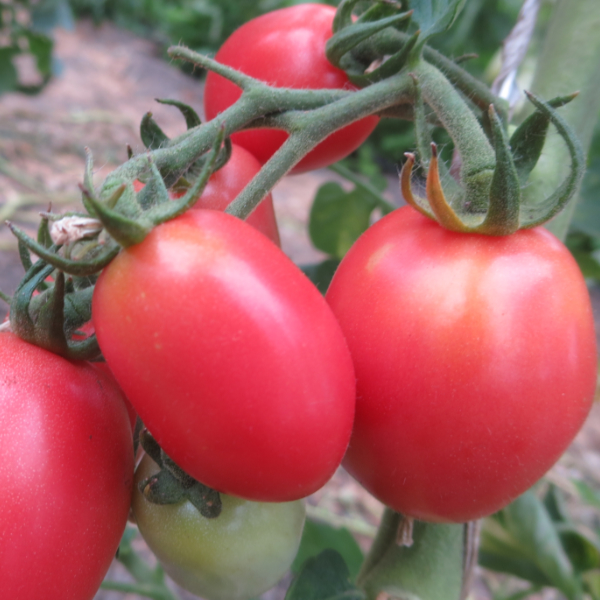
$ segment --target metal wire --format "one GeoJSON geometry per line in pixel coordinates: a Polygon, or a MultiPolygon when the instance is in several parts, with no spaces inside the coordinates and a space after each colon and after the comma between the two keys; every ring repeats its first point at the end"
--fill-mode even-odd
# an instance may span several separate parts
{"type": "Polygon", "coordinates": [[[492,86],[492,91],[499,96],[508,100],[511,110],[520,99],[520,91],[516,82],[517,71],[525,56],[534,31],[541,0],[525,0],[521,9],[515,25],[503,43],[501,69],[492,86]]]}

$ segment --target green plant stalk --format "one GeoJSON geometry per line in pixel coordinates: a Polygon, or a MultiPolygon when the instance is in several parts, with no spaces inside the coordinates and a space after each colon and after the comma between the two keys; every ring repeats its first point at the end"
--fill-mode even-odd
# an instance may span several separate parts
{"type": "MultiPolygon", "coordinates": [[[[354,92],[339,90],[300,90],[270,87],[260,81],[236,72],[232,69],[226,68],[209,58],[184,48],[174,47],[168,51],[173,58],[181,58],[223,74],[227,74],[239,84],[244,86],[244,92],[238,102],[212,120],[187,131],[173,140],[170,145],[153,151],[149,154],[159,170],[166,168],[184,170],[210,148],[219,131],[223,126],[226,137],[235,131],[252,126],[253,121],[261,119],[267,114],[293,110],[302,111],[310,111],[355,95],[354,92]]],[[[107,198],[120,185],[125,181],[133,181],[139,174],[148,170],[148,154],[141,154],[134,157],[119,167],[107,177],[102,188],[101,198],[107,198]]]]}
{"type": "Polygon", "coordinates": [[[290,132],[290,137],[246,187],[242,191],[226,211],[242,219],[246,218],[264,197],[285,174],[311,149],[333,132],[361,118],[378,112],[396,104],[404,102],[414,94],[414,84],[409,75],[403,73],[390,78],[351,94],[334,102],[308,112],[293,111],[262,122],[290,132]]]}
{"type": "MultiPolygon", "coordinates": [[[[504,123],[508,121],[508,104],[506,100],[501,99],[492,93],[487,85],[480,81],[460,67],[457,63],[446,57],[429,46],[425,45],[422,54],[424,59],[444,74],[448,80],[476,106],[486,112],[491,104],[493,104],[504,123]]],[[[372,42],[368,41],[363,44],[366,54],[374,53],[376,55],[390,55],[396,53],[410,38],[410,34],[394,30],[390,28],[381,33],[377,41],[377,50],[371,48],[372,42]]]]}
{"type": "Polygon", "coordinates": [[[386,508],[377,536],[358,576],[357,583],[367,594],[368,600],[375,600],[383,592],[398,600],[460,600],[463,589],[464,551],[464,526],[460,524],[437,524],[414,521],[413,542],[411,546],[399,545],[397,541],[398,530],[403,520],[402,515],[386,508]]]}
{"type": "MultiPolygon", "coordinates": [[[[600,22],[600,2],[596,0],[559,0],[555,8],[537,65],[531,91],[540,97],[547,98],[569,94],[579,89],[580,94],[573,102],[561,109],[560,113],[573,129],[587,154],[600,108],[600,22]]],[[[563,141],[556,136],[550,136],[547,140],[540,160],[531,175],[527,194],[534,198],[545,197],[547,189],[555,189],[564,176],[569,160],[563,141]]],[[[576,204],[576,196],[563,211],[553,220],[545,226],[561,239],[565,238],[576,204]]]]}
{"type": "Polygon", "coordinates": [[[488,207],[490,187],[496,163],[494,151],[475,115],[445,76],[436,68],[422,60],[412,71],[419,81],[424,101],[432,108],[454,141],[462,159],[461,178],[465,191],[465,197],[469,199],[470,205],[469,212],[478,213],[485,213],[488,207]]]}
{"type": "Polygon", "coordinates": [[[423,56],[425,60],[441,71],[451,83],[479,108],[484,111],[487,111],[490,105],[494,105],[497,112],[504,122],[508,122],[508,105],[507,101],[496,96],[491,92],[488,86],[474,77],[464,70],[457,64],[432,48],[425,46],[423,50],[423,56]]]}

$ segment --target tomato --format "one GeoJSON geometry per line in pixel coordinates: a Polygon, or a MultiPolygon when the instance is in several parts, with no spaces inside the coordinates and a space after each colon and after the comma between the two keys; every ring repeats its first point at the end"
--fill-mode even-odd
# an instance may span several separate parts
{"type": "MultiPolygon", "coordinates": [[[[227,207],[260,170],[261,165],[253,155],[240,146],[233,144],[231,157],[225,165],[211,176],[200,198],[192,208],[195,209],[204,208],[224,211],[227,207]]],[[[272,195],[268,194],[248,217],[246,221],[269,238],[280,247],[280,238],[274,211],[272,195]]],[[[137,179],[134,183],[135,192],[139,192],[145,185],[137,179]]],[[[185,192],[172,192],[171,197],[178,198],[183,196],[185,192]]]]}
{"type": "Polygon", "coordinates": [[[2,597],[23,600],[57,599],[66,600],[89,600],[93,598],[114,557],[128,517],[133,479],[132,435],[122,397],[109,379],[86,362],[71,362],[21,340],[11,333],[0,333],[0,340],[0,510],[0,587],[2,597]]]}
{"type": "Polygon", "coordinates": [[[303,529],[305,514],[304,502],[300,500],[286,503],[260,503],[221,494],[222,512],[216,519],[206,519],[187,501],[167,506],[150,503],[138,489],[138,484],[158,471],[158,467],[146,454],[136,471],[136,482],[132,505],[135,520],[143,537],[169,576],[183,588],[208,600],[244,600],[258,595],[275,585],[289,568],[297,553],[303,529]]]}
{"type": "MultiPolygon", "coordinates": [[[[81,326],[72,336],[72,340],[83,340],[95,333],[92,321],[88,321],[81,326]]],[[[128,415],[132,431],[134,431],[137,418],[137,414],[131,404],[121,392],[121,396],[128,415]]],[[[118,385],[108,366],[105,362],[95,362],[90,364],[95,368],[103,372],[111,381],[112,385],[118,387],[118,385]]]]}
{"type": "Polygon", "coordinates": [[[143,242],[126,249],[103,271],[95,287],[92,310],[97,337],[106,361],[140,418],[168,455],[194,478],[219,491],[252,500],[287,501],[304,497],[320,488],[336,470],[347,447],[354,413],[355,383],[351,359],[339,326],[318,290],[280,250],[248,224],[225,213],[207,210],[193,210],[154,229],[143,242]]]}
{"type": "MultiPolygon", "coordinates": [[[[217,61],[277,87],[312,89],[355,89],[349,82],[345,72],[333,66],[325,57],[325,44],[332,34],[332,24],[335,13],[335,7],[318,4],[300,4],[268,13],[245,23],[228,38],[214,57],[217,61]]],[[[299,173],[327,166],[347,156],[362,144],[376,126],[379,118],[371,116],[355,122],[332,134],[308,154],[292,169],[291,173],[299,173]]],[[[264,164],[287,139],[288,135],[285,131],[270,129],[255,129],[233,133],[232,138],[233,142],[247,149],[264,164]]],[[[234,84],[213,72],[207,74],[204,96],[205,113],[208,119],[212,119],[236,102],[242,91],[234,84]]]]}
{"type": "MultiPolygon", "coordinates": [[[[121,392],[123,403],[126,409],[132,432],[134,431],[137,419],[137,414],[135,410],[127,398],[121,392]]],[[[109,378],[110,378],[114,386],[119,387],[107,364],[103,362],[97,362],[92,364],[93,367],[101,371],[109,378]]]]}
{"type": "Polygon", "coordinates": [[[594,329],[588,293],[580,271],[566,248],[544,228],[523,230],[505,238],[449,232],[407,206],[390,214],[368,229],[342,261],[326,296],[346,335],[357,375],[357,410],[355,426],[344,466],[369,492],[398,512],[427,521],[464,522],[493,513],[522,493],[550,468],[577,433],[590,409],[596,384],[596,351],[594,329]]]}

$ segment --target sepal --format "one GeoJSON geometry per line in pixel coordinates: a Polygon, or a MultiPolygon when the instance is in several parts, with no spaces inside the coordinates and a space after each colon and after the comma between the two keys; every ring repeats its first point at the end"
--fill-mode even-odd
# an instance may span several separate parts
{"type": "Polygon", "coordinates": [[[169,141],[169,139],[156,122],[153,117],[151,112],[147,112],[142,119],[140,127],[140,137],[145,147],[151,150],[157,149],[166,145],[169,141]]]}
{"type": "Polygon", "coordinates": [[[195,110],[188,105],[182,102],[176,100],[170,99],[160,99],[156,98],[155,100],[159,103],[166,105],[170,105],[175,107],[179,109],[185,120],[186,124],[188,130],[193,128],[201,124],[201,120],[195,110]]]}
{"type": "Polygon", "coordinates": [[[325,50],[327,58],[334,66],[341,67],[343,57],[361,43],[389,27],[393,27],[411,18],[412,11],[406,12],[386,17],[375,21],[361,21],[360,19],[338,31],[327,41],[325,50]]]}
{"type": "Polygon", "coordinates": [[[222,505],[219,492],[194,479],[176,464],[160,447],[156,441],[148,431],[144,429],[140,434],[140,444],[147,454],[161,469],[158,473],[140,482],[139,488],[147,500],[156,504],[174,504],[187,500],[206,518],[212,519],[220,515],[222,505]]]}
{"type": "MultiPolygon", "coordinates": [[[[140,221],[132,219],[123,215],[110,207],[110,203],[103,203],[95,199],[85,188],[83,192],[91,206],[107,232],[118,244],[124,247],[128,247],[142,242],[151,230],[150,226],[140,223],[140,221]]],[[[118,199],[125,189],[127,185],[123,184],[118,187],[113,196],[118,199]]]]}

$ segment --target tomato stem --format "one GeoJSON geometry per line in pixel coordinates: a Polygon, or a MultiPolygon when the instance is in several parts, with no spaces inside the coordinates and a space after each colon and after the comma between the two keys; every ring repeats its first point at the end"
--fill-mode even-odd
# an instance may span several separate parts
{"type": "Polygon", "coordinates": [[[357,580],[358,585],[366,591],[369,600],[375,600],[383,591],[394,597],[417,597],[421,600],[460,600],[463,592],[463,576],[465,564],[465,542],[464,525],[427,523],[414,520],[412,531],[412,544],[398,544],[399,533],[406,534],[406,518],[402,515],[386,507],[380,527],[371,549],[364,562],[357,580]]]}
{"type": "Polygon", "coordinates": [[[414,93],[414,84],[409,75],[404,73],[370,86],[338,100],[315,109],[309,113],[296,111],[275,116],[269,120],[269,124],[290,132],[290,137],[239,195],[226,211],[243,219],[247,217],[262,199],[287,172],[311,149],[333,132],[350,123],[404,101],[410,100],[414,93]]]}

